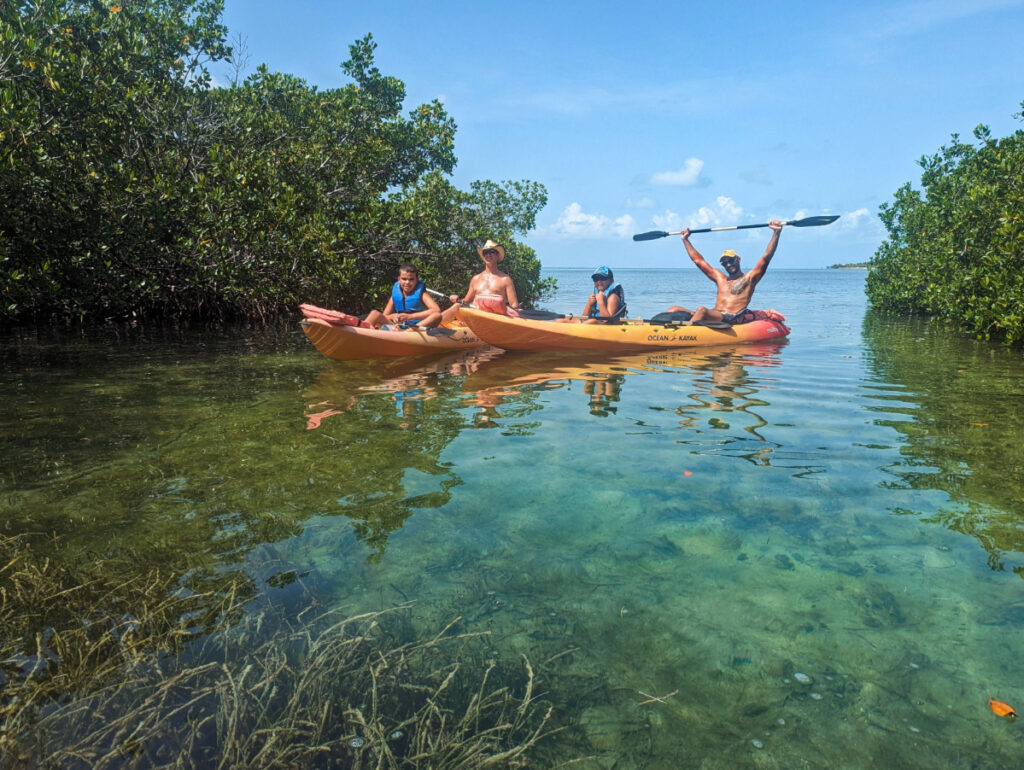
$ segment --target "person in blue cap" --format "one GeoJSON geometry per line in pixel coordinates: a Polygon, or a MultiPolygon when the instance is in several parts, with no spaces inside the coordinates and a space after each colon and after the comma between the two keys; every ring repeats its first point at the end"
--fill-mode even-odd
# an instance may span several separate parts
{"type": "Polygon", "coordinates": [[[613,271],[604,264],[594,270],[592,277],[594,284],[594,291],[588,299],[582,314],[584,323],[598,323],[615,321],[625,316],[627,311],[623,289],[621,285],[614,281],[613,271]]]}

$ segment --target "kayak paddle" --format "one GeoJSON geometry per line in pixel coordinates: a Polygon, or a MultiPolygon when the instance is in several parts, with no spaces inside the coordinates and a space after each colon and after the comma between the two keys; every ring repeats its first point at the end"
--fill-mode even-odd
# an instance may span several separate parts
{"type": "MultiPolygon", "coordinates": [[[[837,220],[840,215],[831,215],[827,216],[817,216],[796,220],[784,221],[784,226],[804,227],[828,225],[837,220]]],[[[768,223],[754,224],[696,229],[691,229],[690,234],[767,227],[768,223]]],[[[683,231],[668,232],[664,231],[650,231],[632,236],[634,241],[646,241],[679,234],[683,231]]]]}

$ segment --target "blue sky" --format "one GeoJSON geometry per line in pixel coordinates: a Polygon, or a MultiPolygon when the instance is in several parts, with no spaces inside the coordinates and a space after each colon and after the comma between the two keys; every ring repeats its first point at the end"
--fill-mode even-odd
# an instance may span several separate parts
{"type": "MultiPolygon", "coordinates": [[[[920,182],[919,157],[936,152],[956,132],[965,140],[980,122],[1002,137],[1024,126],[1016,117],[1024,97],[1024,0],[950,0],[841,3],[761,2],[505,2],[421,1],[227,0],[223,19],[232,40],[241,35],[250,55],[249,72],[260,62],[325,89],[348,83],[340,69],[352,41],[372,32],[379,70],[406,82],[406,110],[438,97],[457,123],[455,184],[463,188],[475,179],[540,181],[548,188],[548,204],[526,239],[547,267],[676,267],[690,264],[677,237],[637,243],[630,236],[647,230],[757,223],[836,213],[842,218],[830,227],[784,230],[774,267],[811,268],[869,259],[885,236],[876,212],[904,182],[920,182]]],[[[749,265],[764,251],[768,229],[693,236],[695,245],[709,257],[734,247],[749,265]]],[[[211,72],[223,83],[231,78],[227,65],[216,65],[211,72]]]]}

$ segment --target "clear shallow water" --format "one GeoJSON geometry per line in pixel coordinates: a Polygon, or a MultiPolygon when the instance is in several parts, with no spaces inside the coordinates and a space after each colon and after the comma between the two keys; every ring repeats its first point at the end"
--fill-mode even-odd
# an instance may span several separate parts
{"type": "MultiPolygon", "coordinates": [[[[367,611],[412,601],[415,632],[429,638],[457,616],[464,631],[489,631],[488,651],[504,660],[531,659],[546,694],[573,729],[551,739],[548,750],[563,757],[597,755],[594,767],[1013,767],[1021,749],[1021,732],[987,710],[988,696],[1023,705],[1021,546],[1024,366],[1020,356],[916,325],[865,316],[861,271],[774,271],[765,278],[754,304],[784,311],[794,333],[782,344],[609,357],[480,353],[420,361],[332,363],[290,329],[196,337],[4,341],[0,518],[5,534],[58,532],[66,542],[56,559],[138,557],[201,585],[229,571],[243,576],[265,603],[367,611]]],[[[710,282],[693,271],[617,271],[633,316],[712,299],[710,282]]],[[[563,270],[550,309],[577,312],[591,287],[588,271],[563,270]]]]}

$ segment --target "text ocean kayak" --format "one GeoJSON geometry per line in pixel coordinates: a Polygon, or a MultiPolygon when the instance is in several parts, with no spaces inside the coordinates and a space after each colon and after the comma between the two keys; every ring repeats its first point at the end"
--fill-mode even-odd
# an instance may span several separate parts
{"type": "Polygon", "coordinates": [[[400,330],[387,330],[355,326],[332,320],[330,313],[335,312],[317,308],[309,311],[303,306],[304,320],[300,323],[306,335],[320,352],[335,360],[352,360],[424,355],[471,349],[487,344],[464,325],[458,323],[450,327],[419,329],[412,327],[400,330]]]}
{"type": "Polygon", "coordinates": [[[463,307],[459,311],[459,316],[479,338],[492,345],[508,350],[538,351],[575,350],[598,350],[609,351],[711,346],[764,341],[786,337],[790,331],[788,327],[776,320],[759,320],[726,328],[653,323],[642,321],[628,321],[618,324],[582,324],[512,318],[463,307]]]}

